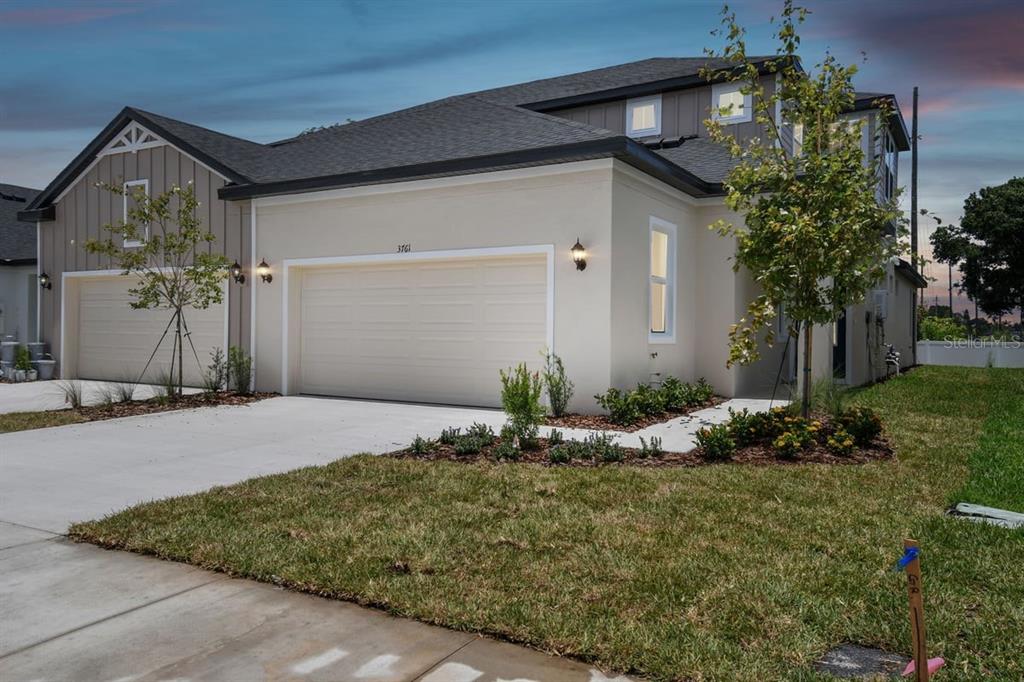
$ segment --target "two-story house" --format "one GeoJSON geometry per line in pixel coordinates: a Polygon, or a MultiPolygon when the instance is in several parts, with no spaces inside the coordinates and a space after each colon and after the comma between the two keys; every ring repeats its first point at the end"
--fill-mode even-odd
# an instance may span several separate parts
{"type": "MultiPolygon", "coordinates": [[[[755,291],[750,275],[732,271],[733,243],[706,228],[727,211],[721,183],[734,162],[725,150],[709,140],[703,121],[724,105],[734,105],[725,122],[742,136],[758,134],[749,102],[734,84],[707,82],[700,74],[704,57],[652,59],[448,98],[267,144],[258,144],[136,109],[125,108],[20,216],[39,225],[40,268],[53,284],[40,295],[40,336],[56,350],[62,376],[120,380],[140,370],[167,321],[165,313],[129,309],[126,278],[82,246],[87,238],[100,236],[102,224],[124,219],[125,201],[95,187],[98,181],[138,186],[153,196],[176,183],[195,183],[202,219],[217,238],[213,247],[240,265],[245,277],[227,279],[225,303],[190,315],[192,338],[202,355],[215,346],[238,345],[253,353],[257,388],[268,391],[476,405],[498,405],[498,369],[523,361],[538,367],[545,347],[560,355],[577,387],[574,410],[594,411],[593,393],[646,381],[656,372],[691,380],[703,375],[726,397],[769,392],[783,358],[778,346],[756,365],[726,369],[727,333],[755,291]]],[[[896,153],[907,148],[907,132],[898,116],[890,122],[893,183],[896,153]]],[[[869,117],[865,141],[878,121],[872,96],[859,99],[855,115],[869,117]]],[[[828,373],[831,356],[819,351],[816,370],[828,373]]],[[[850,349],[857,345],[855,325],[847,324],[850,349]]],[[[823,344],[836,334],[822,329],[823,344]]]]}

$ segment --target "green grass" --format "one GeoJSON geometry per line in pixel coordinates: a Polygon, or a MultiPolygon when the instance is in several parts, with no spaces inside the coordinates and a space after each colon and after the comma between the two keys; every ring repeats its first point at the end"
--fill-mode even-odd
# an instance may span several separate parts
{"type": "Polygon", "coordinates": [[[6,433],[80,423],[88,420],[73,410],[58,410],[54,411],[24,412],[0,414],[0,433],[6,433]]]}
{"type": "Polygon", "coordinates": [[[834,644],[847,641],[909,652],[905,577],[890,570],[906,536],[921,541],[930,652],[948,659],[943,679],[1020,679],[1024,674],[1024,533],[954,519],[942,513],[952,501],[1020,501],[1022,496],[1020,420],[1024,381],[1024,371],[922,367],[906,376],[858,393],[855,400],[882,411],[899,458],[870,465],[757,467],[722,465],[686,469],[586,468],[431,463],[364,456],[145,505],[71,528],[74,537],[384,608],[396,614],[456,628],[487,633],[656,679],[816,679],[812,662],[834,644]]]}

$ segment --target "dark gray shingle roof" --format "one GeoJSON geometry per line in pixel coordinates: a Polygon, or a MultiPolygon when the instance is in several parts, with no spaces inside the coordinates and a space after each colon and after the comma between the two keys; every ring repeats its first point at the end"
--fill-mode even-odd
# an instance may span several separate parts
{"type": "Polygon", "coordinates": [[[722,183],[730,172],[740,161],[730,155],[728,148],[705,137],[699,137],[685,140],[679,147],[655,150],[657,154],[686,169],[706,182],[714,184],[722,183]]]}
{"type": "Polygon", "coordinates": [[[18,211],[24,210],[41,190],[0,183],[0,266],[6,262],[33,261],[37,258],[36,233],[35,225],[18,221],[17,216],[18,211]]]}

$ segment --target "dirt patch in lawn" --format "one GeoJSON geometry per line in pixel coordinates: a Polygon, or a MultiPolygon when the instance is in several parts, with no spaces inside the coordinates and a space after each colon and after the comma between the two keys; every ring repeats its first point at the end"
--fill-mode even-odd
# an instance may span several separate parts
{"type": "Polygon", "coordinates": [[[622,432],[631,433],[653,425],[667,422],[672,420],[725,402],[725,398],[714,396],[712,399],[681,411],[671,411],[656,415],[643,417],[634,424],[626,426],[612,422],[607,415],[591,415],[567,414],[560,417],[547,416],[544,425],[561,428],[565,428],[622,432]]]}
{"type": "MultiPolygon", "coordinates": [[[[504,460],[513,464],[520,463],[559,467],[569,466],[582,467],[612,466],[659,467],[693,467],[718,463],[761,466],[803,464],[810,463],[839,465],[860,464],[892,458],[892,450],[886,438],[878,438],[867,447],[857,449],[848,456],[836,455],[823,446],[816,443],[808,447],[792,458],[781,458],[772,448],[760,445],[739,448],[730,459],[722,461],[707,460],[699,448],[686,453],[665,452],[658,455],[645,454],[638,448],[619,446],[622,459],[609,461],[591,457],[574,457],[568,462],[553,463],[550,458],[551,442],[546,438],[540,438],[536,449],[520,450],[518,460],[504,460]]],[[[496,438],[493,444],[483,447],[478,453],[466,454],[456,453],[455,446],[434,442],[430,451],[417,453],[410,448],[391,452],[384,456],[425,461],[447,461],[468,464],[497,461],[501,438],[496,438]]]]}

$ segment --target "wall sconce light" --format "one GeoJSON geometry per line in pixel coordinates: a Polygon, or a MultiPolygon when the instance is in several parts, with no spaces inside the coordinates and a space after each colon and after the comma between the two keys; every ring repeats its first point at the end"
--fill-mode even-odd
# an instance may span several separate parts
{"type": "Polygon", "coordinates": [[[581,271],[585,269],[587,264],[586,261],[586,250],[579,241],[578,238],[571,250],[572,258],[578,270],[581,271]]]}
{"type": "Polygon", "coordinates": [[[265,284],[272,282],[273,277],[271,273],[271,268],[263,258],[257,267],[257,273],[265,284]]]}
{"type": "Polygon", "coordinates": [[[236,284],[244,284],[246,280],[242,267],[237,260],[230,266],[229,272],[236,284]]]}
{"type": "Polygon", "coordinates": [[[44,272],[39,275],[39,284],[41,288],[49,290],[52,289],[52,282],[50,276],[44,272]]]}

